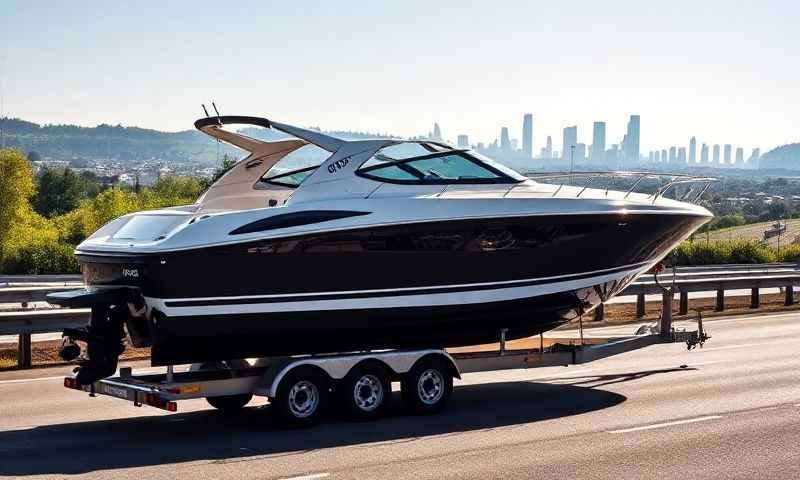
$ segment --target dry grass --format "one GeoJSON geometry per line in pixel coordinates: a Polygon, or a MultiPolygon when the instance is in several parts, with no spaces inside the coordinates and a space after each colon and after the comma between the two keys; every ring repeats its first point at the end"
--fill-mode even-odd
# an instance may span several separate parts
{"type": "MultiPolygon", "coordinates": [[[[709,232],[709,241],[720,241],[741,240],[762,242],[763,238],[763,232],[771,228],[775,221],[769,221],[716,230],[709,232]]],[[[791,219],[785,221],[787,225],[786,233],[782,234],[779,239],[777,236],[769,239],[766,244],[770,246],[777,247],[779,240],[781,245],[786,245],[794,242],[795,238],[800,234],[800,219],[791,219]]],[[[697,234],[694,241],[705,241],[707,234],[697,234]]]]}

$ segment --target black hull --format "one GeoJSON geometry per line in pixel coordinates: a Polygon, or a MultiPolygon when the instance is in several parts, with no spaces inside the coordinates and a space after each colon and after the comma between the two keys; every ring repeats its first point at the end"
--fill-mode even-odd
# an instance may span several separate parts
{"type": "Polygon", "coordinates": [[[670,214],[599,214],[588,215],[538,216],[435,222],[326,233],[161,254],[112,256],[82,252],[77,256],[91,285],[133,285],[149,300],[155,314],[149,320],[153,363],[158,365],[238,358],[376,349],[457,346],[497,341],[504,327],[509,339],[539,334],[574,319],[615,295],[649,264],[663,257],[669,250],[708,219],[702,216],[670,214]]]}
{"type": "Polygon", "coordinates": [[[153,365],[163,365],[238,358],[324,353],[396,348],[429,348],[452,347],[498,342],[501,329],[507,329],[506,339],[523,338],[551,330],[588,312],[626,286],[635,277],[631,275],[617,280],[571,291],[517,300],[467,305],[409,307],[404,308],[274,313],[257,313],[226,316],[189,316],[164,319],[164,327],[159,329],[152,348],[153,365]]]}

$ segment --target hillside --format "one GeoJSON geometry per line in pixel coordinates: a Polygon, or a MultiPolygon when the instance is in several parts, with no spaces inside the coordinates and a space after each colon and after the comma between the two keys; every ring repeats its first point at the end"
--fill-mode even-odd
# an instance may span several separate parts
{"type": "MultiPolygon", "coordinates": [[[[32,151],[37,153],[43,158],[49,157],[55,160],[113,158],[125,162],[132,162],[155,158],[171,161],[189,161],[212,165],[217,157],[217,141],[197,131],[166,132],[136,127],[114,126],[105,124],[94,127],[84,127],[72,125],[41,125],[23,120],[6,118],[0,120],[6,146],[19,149],[26,154],[32,151]]],[[[242,129],[248,135],[268,140],[279,138],[281,134],[268,130],[256,128],[242,129]]],[[[384,138],[389,135],[358,132],[336,131],[329,134],[346,138],[384,138]]],[[[227,153],[237,158],[241,156],[241,151],[223,144],[219,153],[227,153]]]]}
{"type": "Polygon", "coordinates": [[[800,143],[794,143],[778,147],[766,153],[761,157],[759,165],[761,169],[777,169],[800,170],[800,143]]]}
{"type": "MultiPolygon", "coordinates": [[[[770,230],[775,221],[769,221],[712,231],[709,234],[709,241],[726,240],[748,240],[761,242],[764,238],[763,234],[765,230],[770,230]]],[[[795,239],[800,233],[800,219],[785,220],[787,224],[787,231],[779,237],[777,236],[770,238],[766,243],[771,246],[777,246],[779,241],[781,245],[793,243],[795,239]]],[[[694,238],[697,240],[705,240],[706,234],[699,234],[694,238]]]]}

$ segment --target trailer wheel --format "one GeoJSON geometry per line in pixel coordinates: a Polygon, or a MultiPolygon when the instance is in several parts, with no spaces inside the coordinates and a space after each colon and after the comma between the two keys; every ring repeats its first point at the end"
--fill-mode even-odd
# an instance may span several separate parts
{"type": "Polygon", "coordinates": [[[301,366],[289,372],[279,383],[275,399],[270,399],[278,423],[282,426],[292,428],[299,428],[311,426],[319,422],[328,404],[329,392],[329,381],[325,375],[315,369],[301,366]]]}
{"type": "Polygon", "coordinates": [[[208,397],[206,399],[211,406],[223,412],[232,412],[240,409],[247,405],[251,400],[254,395],[247,393],[246,394],[242,394],[222,396],[208,397]]]}
{"type": "MultiPolygon", "coordinates": [[[[253,393],[245,393],[241,394],[229,395],[222,396],[206,397],[206,401],[213,407],[223,412],[233,412],[241,409],[249,403],[253,397],[253,393]]],[[[217,370],[226,369],[243,368],[247,365],[242,361],[231,360],[224,362],[208,362],[198,365],[194,365],[189,370],[217,370]]]]}
{"type": "Polygon", "coordinates": [[[389,401],[391,394],[390,376],[387,369],[375,363],[363,363],[353,368],[338,385],[337,390],[338,399],[346,415],[354,420],[367,420],[376,418],[382,414],[389,401]]]}
{"type": "Polygon", "coordinates": [[[452,368],[444,359],[434,356],[421,358],[408,373],[404,375],[401,381],[401,393],[405,405],[413,414],[430,414],[439,412],[444,408],[452,393],[453,385],[452,368]]]}

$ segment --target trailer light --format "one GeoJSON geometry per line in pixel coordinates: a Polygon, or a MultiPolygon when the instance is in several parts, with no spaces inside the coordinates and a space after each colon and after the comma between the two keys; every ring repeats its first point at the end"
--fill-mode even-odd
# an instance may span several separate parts
{"type": "Polygon", "coordinates": [[[188,385],[167,389],[167,392],[173,394],[195,394],[201,392],[201,387],[198,383],[193,385],[188,385]]]}
{"type": "Polygon", "coordinates": [[[177,411],[177,403],[173,401],[167,402],[166,407],[166,408],[168,411],[173,412],[177,411]]]}
{"type": "Polygon", "coordinates": [[[66,388],[75,389],[79,389],[76,379],[75,379],[71,377],[65,377],[64,380],[64,385],[66,388]]]}

